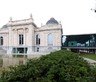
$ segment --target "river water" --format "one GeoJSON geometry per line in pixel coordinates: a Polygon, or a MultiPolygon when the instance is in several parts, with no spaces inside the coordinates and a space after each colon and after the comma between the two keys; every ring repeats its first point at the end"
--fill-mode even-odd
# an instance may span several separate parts
{"type": "Polygon", "coordinates": [[[29,60],[26,58],[15,58],[11,57],[13,58],[0,58],[0,68],[3,67],[15,66],[16,65],[24,64],[29,60]]]}
{"type": "Polygon", "coordinates": [[[27,59],[37,58],[42,57],[40,56],[45,55],[49,53],[33,53],[35,54],[31,54],[26,56],[21,57],[13,56],[3,55],[5,56],[1,55],[0,56],[0,68],[3,67],[13,66],[17,65],[24,64],[29,60],[27,59]]]}

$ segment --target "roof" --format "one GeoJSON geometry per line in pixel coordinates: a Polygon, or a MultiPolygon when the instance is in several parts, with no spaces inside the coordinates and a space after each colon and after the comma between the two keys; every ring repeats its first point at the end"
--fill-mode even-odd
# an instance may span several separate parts
{"type": "Polygon", "coordinates": [[[59,24],[57,20],[56,21],[53,17],[49,19],[46,23],[47,24],[59,24]]]}
{"type": "Polygon", "coordinates": [[[2,29],[4,29],[8,28],[8,25],[6,24],[2,26],[2,29]]]}

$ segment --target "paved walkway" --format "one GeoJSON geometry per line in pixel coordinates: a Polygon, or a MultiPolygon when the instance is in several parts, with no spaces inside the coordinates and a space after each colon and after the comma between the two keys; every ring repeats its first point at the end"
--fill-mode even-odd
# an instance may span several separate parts
{"type": "Polygon", "coordinates": [[[88,58],[85,58],[83,59],[90,63],[96,63],[96,61],[88,58]]]}

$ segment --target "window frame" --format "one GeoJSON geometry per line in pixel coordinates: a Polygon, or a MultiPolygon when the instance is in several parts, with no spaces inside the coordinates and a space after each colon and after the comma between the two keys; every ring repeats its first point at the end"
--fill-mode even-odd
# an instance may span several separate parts
{"type": "Polygon", "coordinates": [[[48,46],[53,46],[53,34],[51,33],[49,33],[47,37],[48,39],[47,38],[48,42],[48,46]]]}
{"type": "Polygon", "coordinates": [[[23,45],[24,43],[24,35],[23,34],[19,34],[19,45],[23,45]]]}
{"type": "Polygon", "coordinates": [[[36,34],[36,42],[35,40],[36,44],[36,45],[40,45],[40,35],[38,34],[36,34]]]}
{"type": "Polygon", "coordinates": [[[3,36],[0,36],[0,44],[2,47],[4,43],[3,36]]]}

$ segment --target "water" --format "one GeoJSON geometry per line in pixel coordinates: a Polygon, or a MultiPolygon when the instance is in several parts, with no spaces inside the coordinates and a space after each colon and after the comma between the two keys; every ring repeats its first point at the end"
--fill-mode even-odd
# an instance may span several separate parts
{"type": "Polygon", "coordinates": [[[13,56],[15,55],[11,56],[4,54],[6,55],[0,55],[0,68],[5,67],[14,66],[22,64],[25,64],[28,60],[29,59],[42,57],[40,56],[45,55],[49,53],[33,53],[35,54],[26,55],[28,56],[24,55],[25,56],[20,55],[16,56],[17,55],[13,56]]]}
{"type": "Polygon", "coordinates": [[[29,60],[26,58],[15,58],[11,57],[13,58],[0,58],[0,68],[3,67],[16,66],[17,65],[24,64],[29,60]]]}

